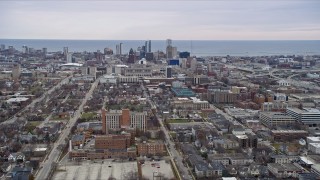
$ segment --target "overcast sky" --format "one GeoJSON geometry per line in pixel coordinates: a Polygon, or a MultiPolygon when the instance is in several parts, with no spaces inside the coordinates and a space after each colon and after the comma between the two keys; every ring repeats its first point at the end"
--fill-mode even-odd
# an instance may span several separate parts
{"type": "Polygon", "coordinates": [[[0,1],[0,38],[19,39],[94,39],[127,40],[142,39],[161,40],[169,38],[177,40],[183,39],[190,40],[308,40],[320,40],[320,0],[229,0],[228,2],[220,0],[194,1],[138,1],[134,0],[128,1],[79,1],[75,0],[63,1],[0,1]]]}

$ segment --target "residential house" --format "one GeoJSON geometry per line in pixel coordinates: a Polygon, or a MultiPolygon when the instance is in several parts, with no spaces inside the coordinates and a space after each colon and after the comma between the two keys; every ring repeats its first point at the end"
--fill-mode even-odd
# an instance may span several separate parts
{"type": "Polygon", "coordinates": [[[77,134],[73,136],[71,140],[72,146],[74,147],[75,146],[79,146],[84,144],[85,140],[85,136],[81,134],[77,134]]]}
{"type": "Polygon", "coordinates": [[[182,144],[181,143],[180,148],[184,155],[188,155],[197,154],[197,150],[195,149],[193,145],[189,144],[182,144]]]}
{"type": "Polygon", "coordinates": [[[236,141],[231,140],[227,139],[214,139],[213,142],[214,146],[217,147],[221,147],[225,149],[232,149],[239,148],[239,143],[236,141]]]}
{"type": "Polygon", "coordinates": [[[281,164],[275,163],[268,163],[268,170],[277,178],[298,178],[299,173],[301,173],[305,172],[304,168],[299,165],[296,163],[285,163],[281,164]]]}
{"type": "Polygon", "coordinates": [[[188,160],[193,164],[192,168],[193,167],[197,178],[209,177],[217,177],[222,176],[222,173],[225,168],[224,167],[221,162],[215,162],[209,163],[205,162],[202,158],[198,156],[194,156],[194,157],[188,160]]]}
{"type": "Polygon", "coordinates": [[[236,154],[234,155],[229,157],[230,163],[232,165],[248,165],[254,162],[253,158],[252,157],[241,154],[236,154]]]}
{"type": "Polygon", "coordinates": [[[225,166],[229,165],[230,163],[229,158],[225,156],[222,156],[219,154],[215,155],[208,155],[208,157],[209,161],[210,161],[214,163],[220,163],[225,166]]]}
{"type": "Polygon", "coordinates": [[[18,153],[20,152],[16,153],[11,153],[8,157],[8,161],[13,162],[24,162],[25,160],[25,155],[22,153],[18,153]]]}
{"type": "Polygon", "coordinates": [[[207,174],[209,170],[209,168],[208,164],[203,161],[199,161],[196,165],[195,163],[194,170],[197,178],[207,177],[207,174]]]}
{"type": "Polygon", "coordinates": [[[4,173],[6,173],[10,171],[12,167],[11,164],[11,163],[6,162],[2,164],[1,167],[1,171],[4,173]]]}
{"type": "Polygon", "coordinates": [[[17,180],[30,180],[31,175],[32,177],[33,169],[30,167],[21,167],[18,166],[14,167],[9,175],[12,178],[10,179],[17,180]]]}
{"type": "Polygon", "coordinates": [[[292,161],[299,160],[299,156],[295,156],[279,155],[272,155],[271,157],[271,161],[274,163],[282,164],[285,163],[291,163],[292,161]]]}
{"type": "Polygon", "coordinates": [[[210,168],[212,173],[211,176],[210,175],[206,177],[212,177],[222,176],[222,174],[225,169],[224,165],[222,163],[218,162],[213,162],[209,163],[209,168],[210,168]]]}

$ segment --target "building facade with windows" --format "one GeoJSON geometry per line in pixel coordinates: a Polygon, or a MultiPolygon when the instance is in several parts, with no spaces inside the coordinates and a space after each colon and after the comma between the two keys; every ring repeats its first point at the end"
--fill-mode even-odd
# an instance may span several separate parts
{"type": "Polygon", "coordinates": [[[309,127],[316,127],[320,125],[320,110],[312,108],[305,108],[301,109],[295,108],[287,108],[286,110],[286,114],[293,117],[298,121],[304,124],[309,125],[309,127]]]}
{"type": "Polygon", "coordinates": [[[114,129],[114,130],[122,128],[127,129],[138,129],[142,131],[146,131],[147,119],[147,112],[132,112],[128,109],[116,110],[111,110],[107,111],[103,109],[102,112],[102,132],[105,134],[109,134],[107,133],[109,129],[114,129]]]}

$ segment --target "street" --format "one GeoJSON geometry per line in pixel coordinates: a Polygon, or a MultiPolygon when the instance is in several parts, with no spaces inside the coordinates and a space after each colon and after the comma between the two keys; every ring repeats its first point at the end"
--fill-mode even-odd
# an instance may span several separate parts
{"type": "Polygon", "coordinates": [[[65,140],[69,135],[71,129],[75,124],[77,120],[81,115],[81,113],[83,110],[83,108],[87,101],[91,96],[99,81],[99,79],[98,79],[92,84],[91,89],[87,93],[81,104],[78,108],[78,109],[75,113],[75,115],[71,118],[70,119],[68,124],[64,130],[61,133],[58,139],[53,145],[52,151],[49,153],[46,159],[40,166],[42,166],[42,167],[38,172],[35,179],[38,180],[43,180],[47,179],[51,169],[53,163],[58,162],[59,157],[61,152],[57,147],[66,143],[65,140]]]}
{"type": "MultiPolygon", "coordinates": [[[[166,143],[165,144],[169,153],[171,159],[174,163],[175,166],[177,166],[178,174],[179,172],[179,178],[185,180],[189,180],[193,179],[188,170],[184,165],[182,162],[183,162],[183,159],[181,155],[175,148],[175,144],[170,138],[168,130],[164,126],[162,118],[157,115],[156,115],[160,125],[161,130],[164,132],[165,136],[166,143]]],[[[153,109],[157,108],[154,102],[150,100],[150,98],[143,85],[141,85],[141,87],[144,93],[144,96],[153,109]]]]}
{"type": "MultiPolygon", "coordinates": [[[[21,110],[20,109],[19,113],[23,113],[24,112],[28,109],[30,108],[30,109],[34,108],[35,104],[42,101],[46,96],[51,94],[55,89],[56,91],[56,88],[60,88],[63,84],[67,83],[72,76],[72,75],[68,77],[67,77],[61,81],[56,85],[43,94],[42,96],[34,100],[29,104],[21,110]]],[[[0,125],[9,124],[14,122],[19,118],[16,115],[11,118],[5,121],[0,123],[0,125]]]]}

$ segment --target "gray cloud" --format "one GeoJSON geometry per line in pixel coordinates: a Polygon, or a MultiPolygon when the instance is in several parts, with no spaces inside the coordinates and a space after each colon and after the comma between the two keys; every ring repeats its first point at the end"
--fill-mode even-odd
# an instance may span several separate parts
{"type": "Polygon", "coordinates": [[[169,37],[176,39],[320,39],[320,13],[318,10],[320,6],[320,2],[311,0],[307,1],[300,0],[290,1],[253,1],[249,0],[243,1],[239,0],[227,1],[110,1],[78,1],[73,0],[69,1],[0,1],[0,38],[10,38],[83,39],[164,39],[169,37]]]}

